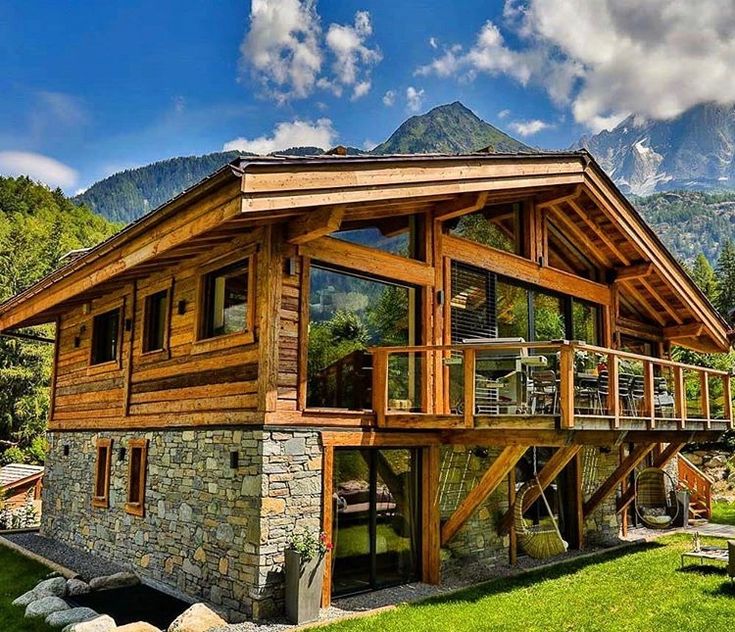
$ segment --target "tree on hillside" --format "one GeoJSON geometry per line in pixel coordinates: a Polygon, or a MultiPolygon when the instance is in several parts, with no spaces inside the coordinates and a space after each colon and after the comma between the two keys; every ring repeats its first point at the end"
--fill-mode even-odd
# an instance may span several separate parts
{"type": "Polygon", "coordinates": [[[715,271],[703,253],[699,253],[696,257],[691,268],[691,275],[693,279],[710,301],[714,302],[717,291],[717,279],[715,271]]]}
{"type": "Polygon", "coordinates": [[[727,240],[723,247],[716,266],[717,278],[715,305],[725,319],[732,323],[732,315],[735,308],[735,245],[731,240],[727,240]]]}

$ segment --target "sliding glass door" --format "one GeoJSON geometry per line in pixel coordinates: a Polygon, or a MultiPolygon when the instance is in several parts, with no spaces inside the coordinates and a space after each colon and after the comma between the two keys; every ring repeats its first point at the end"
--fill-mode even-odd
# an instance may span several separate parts
{"type": "Polygon", "coordinates": [[[420,567],[420,511],[419,492],[420,452],[414,449],[347,449],[335,449],[333,488],[333,579],[332,590],[334,595],[343,595],[418,580],[420,567]]]}

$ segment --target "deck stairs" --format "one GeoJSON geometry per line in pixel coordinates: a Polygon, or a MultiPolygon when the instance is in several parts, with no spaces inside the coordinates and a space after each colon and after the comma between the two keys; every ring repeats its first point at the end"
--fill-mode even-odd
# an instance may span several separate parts
{"type": "Polygon", "coordinates": [[[708,521],[712,514],[711,506],[712,484],[713,480],[681,454],[678,457],[678,475],[679,483],[687,487],[690,493],[688,524],[692,526],[698,526],[708,521]]]}

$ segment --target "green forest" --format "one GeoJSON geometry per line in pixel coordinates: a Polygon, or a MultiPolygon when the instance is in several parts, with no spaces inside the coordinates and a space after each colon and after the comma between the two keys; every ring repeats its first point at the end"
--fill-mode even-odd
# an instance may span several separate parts
{"type": "MultiPolygon", "coordinates": [[[[62,256],[71,250],[91,246],[115,233],[120,227],[96,215],[85,207],[74,204],[59,190],[51,190],[24,177],[0,178],[0,302],[8,299],[57,267],[62,256]]],[[[44,434],[48,414],[49,396],[48,388],[53,351],[53,345],[0,336],[0,465],[9,462],[42,462],[46,450],[44,434]]],[[[33,332],[50,338],[54,335],[53,326],[35,327],[33,332]]]]}

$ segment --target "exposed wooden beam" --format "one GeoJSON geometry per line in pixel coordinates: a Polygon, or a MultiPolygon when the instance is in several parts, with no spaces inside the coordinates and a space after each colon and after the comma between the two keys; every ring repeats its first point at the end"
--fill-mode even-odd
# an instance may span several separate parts
{"type": "Polygon", "coordinates": [[[662,316],[659,310],[652,306],[648,299],[644,296],[642,292],[632,285],[631,281],[624,281],[624,290],[643,308],[647,315],[657,322],[662,327],[666,325],[666,321],[662,316]]]}
{"type": "Polygon", "coordinates": [[[682,324],[683,320],[678,311],[670,305],[669,301],[665,300],[650,282],[645,278],[637,279],[643,286],[659,303],[677,324],[682,324]]]}
{"type": "Polygon", "coordinates": [[[287,239],[288,243],[299,245],[329,234],[338,230],[346,209],[345,205],[333,205],[322,207],[305,213],[288,223],[287,239]]]}
{"type": "Polygon", "coordinates": [[[560,228],[566,231],[570,237],[576,242],[581,251],[590,253],[597,262],[605,268],[611,267],[611,262],[607,255],[598,249],[583,230],[556,205],[550,205],[549,209],[554,218],[561,224],[560,228]]]}
{"type": "Polygon", "coordinates": [[[633,450],[618,466],[615,470],[595,492],[588,501],[584,503],[583,511],[585,518],[591,514],[615,489],[625,477],[627,477],[633,470],[653,449],[656,443],[637,445],[633,450]]]}
{"type": "Polygon", "coordinates": [[[620,249],[602,228],[600,228],[597,224],[581,206],[577,203],[576,199],[568,199],[567,203],[577,214],[584,222],[588,229],[592,231],[625,266],[629,265],[630,260],[620,249]]]}
{"type": "MultiPolygon", "coordinates": [[[[538,482],[542,489],[546,489],[557,477],[566,466],[580,451],[582,447],[581,445],[570,445],[572,446],[560,447],[547,462],[538,474],[538,482]]],[[[527,511],[540,496],[541,492],[538,485],[531,487],[526,493],[523,499],[523,512],[527,511]]],[[[512,505],[501,519],[499,529],[500,534],[506,533],[511,527],[513,520],[514,512],[514,508],[512,505]]]]}
{"type": "Polygon", "coordinates": [[[667,339],[672,340],[692,338],[698,337],[702,332],[705,326],[700,322],[690,322],[674,326],[665,327],[663,330],[664,337],[667,339]]]}
{"type": "Polygon", "coordinates": [[[577,185],[570,192],[560,196],[557,191],[551,196],[544,197],[538,196],[536,199],[536,206],[539,208],[544,208],[575,200],[581,195],[582,189],[582,185],[577,185]]]}
{"type": "Polygon", "coordinates": [[[646,277],[652,273],[654,268],[652,262],[641,262],[639,263],[630,265],[624,268],[618,268],[616,271],[615,281],[619,282],[646,277]]]}
{"type": "Polygon", "coordinates": [[[441,545],[445,546],[456,534],[482,503],[501,483],[528,449],[529,445],[507,446],[490,465],[480,480],[461,502],[454,512],[441,528],[441,545]]]}
{"type": "Polygon", "coordinates": [[[482,209],[486,205],[489,193],[485,191],[478,193],[461,195],[451,201],[437,204],[436,209],[435,219],[442,221],[447,220],[482,209]]]}
{"type": "MultiPolygon", "coordinates": [[[[684,443],[670,443],[666,448],[655,457],[652,466],[656,468],[663,468],[673,457],[677,455],[682,448],[687,444],[684,443]]],[[[620,513],[634,500],[635,494],[635,487],[631,485],[622,495],[617,504],[617,512],[620,513]]]]}

